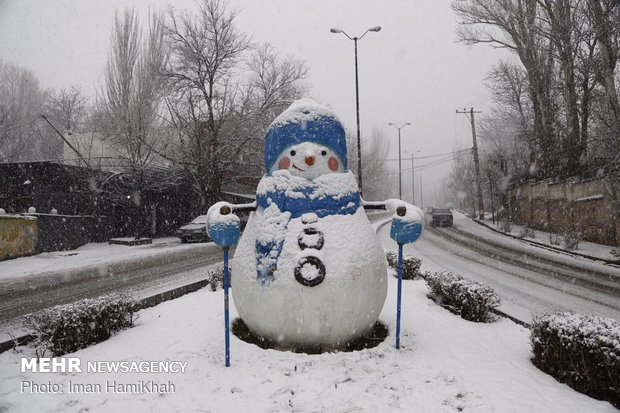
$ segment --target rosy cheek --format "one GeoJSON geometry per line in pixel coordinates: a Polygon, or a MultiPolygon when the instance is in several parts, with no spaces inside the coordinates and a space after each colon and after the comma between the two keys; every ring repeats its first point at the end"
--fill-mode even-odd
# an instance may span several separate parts
{"type": "Polygon", "coordinates": [[[279,169],[288,169],[290,166],[291,162],[289,158],[288,157],[284,157],[279,161],[278,166],[279,169]]]}
{"type": "Polygon", "coordinates": [[[328,161],[328,166],[331,171],[337,171],[339,168],[339,164],[338,160],[334,157],[330,157],[328,161]]]}

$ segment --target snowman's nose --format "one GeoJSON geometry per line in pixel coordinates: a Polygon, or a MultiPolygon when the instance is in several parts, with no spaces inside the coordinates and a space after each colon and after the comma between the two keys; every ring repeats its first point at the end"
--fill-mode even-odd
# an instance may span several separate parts
{"type": "Polygon", "coordinates": [[[310,166],[312,166],[313,165],[315,161],[315,157],[313,156],[306,156],[305,159],[305,163],[310,166]]]}

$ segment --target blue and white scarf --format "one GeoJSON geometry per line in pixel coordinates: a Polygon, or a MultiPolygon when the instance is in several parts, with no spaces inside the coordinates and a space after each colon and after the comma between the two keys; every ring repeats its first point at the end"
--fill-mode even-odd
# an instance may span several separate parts
{"type": "Polygon", "coordinates": [[[333,173],[320,176],[311,181],[305,178],[291,175],[287,170],[278,170],[269,175],[264,175],[257,188],[257,203],[259,210],[262,209],[262,223],[255,243],[257,264],[257,277],[264,284],[273,279],[273,274],[277,268],[278,259],[281,253],[289,221],[308,213],[314,213],[319,218],[334,215],[354,215],[362,203],[354,175],[350,171],[343,173],[333,173]]]}

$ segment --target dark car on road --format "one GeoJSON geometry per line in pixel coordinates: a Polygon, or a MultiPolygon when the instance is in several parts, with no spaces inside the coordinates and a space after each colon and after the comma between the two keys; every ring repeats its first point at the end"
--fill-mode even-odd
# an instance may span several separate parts
{"type": "Polygon", "coordinates": [[[200,215],[193,220],[188,224],[181,227],[177,230],[177,235],[181,240],[182,243],[185,243],[189,241],[211,241],[211,239],[207,233],[207,215],[200,215]]]}
{"type": "Polygon", "coordinates": [[[453,226],[453,216],[451,210],[445,209],[433,208],[430,213],[432,218],[431,222],[431,226],[435,227],[438,226],[453,226]]]}

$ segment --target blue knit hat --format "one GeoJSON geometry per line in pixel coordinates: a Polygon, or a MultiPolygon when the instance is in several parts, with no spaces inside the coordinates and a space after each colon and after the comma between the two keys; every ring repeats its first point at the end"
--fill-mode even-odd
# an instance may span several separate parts
{"type": "Polygon", "coordinates": [[[294,145],[305,142],[310,142],[326,146],[337,154],[345,170],[347,169],[347,149],[344,129],[341,123],[331,110],[309,99],[301,99],[292,103],[290,107],[277,117],[270,126],[265,137],[264,153],[265,169],[269,171],[282,152],[294,145]]]}

